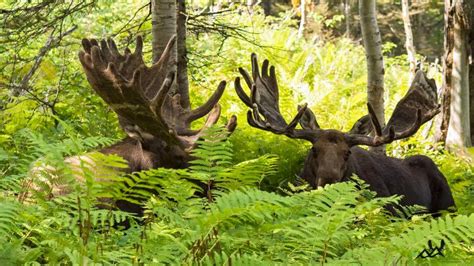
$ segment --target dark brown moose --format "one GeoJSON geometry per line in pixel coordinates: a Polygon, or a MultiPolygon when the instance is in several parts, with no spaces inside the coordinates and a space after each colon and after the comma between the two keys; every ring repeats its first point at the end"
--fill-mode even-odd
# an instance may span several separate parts
{"type": "MultiPolygon", "coordinates": [[[[136,48],[133,54],[127,47],[123,55],[119,52],[114,41],[110,39],[98,42],[93,39],[84,39],[82,43],[84,50],[79,53],[79,57],[90,85],[118,116],[120,125],[128,136],[123,141],[100,151],[106,154],[116,154],[128,161],[130,172],[160,167],[173,168],[185,168],[190,158],[189,153],[194,147],[197,140],[202,134],[203,130],[215,124],[219,120],[221,108],[218,103],[226,86],[226,82],[222,81],[212,96],[201,106],[193,110],[188,106],[182,106],[180,94],[170,92],[176,73],[167,71],[169,65],[177,62],[169,62],[170,54],[176,40],[175,36],[169,41],[166,48],[158,61],[150,67],[146,66],[142,57],[143,37],[137,36],[136,48]],[[207,119],[202,129],[193,131],[190,127],[191,123],[208,114],[207,119]]],[[[236,121],[235,115],[229,121],[226,128],[231,132],[235,129],[236,121]]]]}
{"type": "Polygon", "coordinates": [[[402,160],[362,149],[357,145],[378,146],[411,136],[417,132],[421,125],[434,117],[439,111],[434,80],[428,80],[423,72],[418,71],[414,80],[407,94],[397,105],[386,127],[382,129],[370,105],[368,105],[369,115],[360,118],[350,131],[346,133],[337,130],[320,128],[313,113],[306,105],[298,107],[298,113],[288,124],[281,114],[279,108],[279,93],[274,66],[269,67],[269,61],[265,59],[260,72],[256,55],[252,54],[251,58],[252,66],[252,77],[243,68],[238,68],[250,90],[250,96],[245,93],[240,83],[239,76],[235,81],[235,89],[240,99],[251,109],[247,114],[248,123],[253,127],[294,138],[306,140],[312,142],[312,147],[305,161],[301,176],[314,188],[328,184],[347,180],[354,174],[366,182],[378,196],[402,195],[401,205],[418,205],[426,207],[428,212],[436,213],[454,206],[454,201],[449,187],[445,178],[431,159],[425,156],[417,155],[402,160]],[[374,136],[367,135],[372,131],[376,131],[374,136]],[[296,129],[298,122],[302,129],[296,129]]]}
{"type": "MultiPolygon", "coordinates": [[[[176,37],[171,38],[160,58],[157,62],[149,67],[145,65],[142,56],[143,41],[139,35],[136,42],[136,48],[133,53],[127,48],[123,54],[118,51],[115,42],[111,39],[99,41],[92,39],[84,39],[82,43],[84,50],[79,53],[79,58],[91,87],[118,116],[120,126],[129,136],[118,143],[99,151],[105,154],[114,154],[124,158],[128,163],[127,173],[160,167],[171,168],[186,168],[191,157],[190,152],[195,146],[198,139],[202,136],[203,130],[217,123],[221,109],[218,103],[226,86],[226,82],[222,81],[215,92],[203,105],[191,110],[190,106],[182,106],[181,94],[170,92],[176,73],[167,71],[169,65],[177,63],[169,60],[172,48],[175,44],[176,37]],[[190,129],[191,122],[208,115],[203,127],[199,130],[190,129]]],[[[85,162],[92,167],[98,167],[87,154],[86,155],[67,158],[66,162],[74,168],[79,168],[85,162]]],[[[142,210],[141,206],[124,201],[120,201],[115,204],[122,210],[140,214],[142,210]]],[[[69,188],[51,185],[51,197],[69,192],[69,188]]],[[[45,172],[54,175],[55,169],[48,166],[42,166],[32,170],[33,174],[45,172]]],[[[231,132],[236,128],[236,117],[232,116],[226,127],[231,132]]],[[[75,177],[79,180],[83,179],[79,170],[75,177]]]]}

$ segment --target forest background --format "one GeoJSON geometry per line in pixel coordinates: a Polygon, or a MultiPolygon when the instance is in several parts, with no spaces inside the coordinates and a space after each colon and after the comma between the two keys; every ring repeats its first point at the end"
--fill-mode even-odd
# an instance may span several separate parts
{"type": "MultiPolygon", "coordinates": [[[[126,176],[105,171],[102,175],[115,175],[137,190],[124,192],[118,184],[105,191],[103,186],[88,181],[85,188],[76,186],[70,195],[50,200],[38,194],[34,205],[19,200],[22,182],[39,160],[64,169],[64,157],[95,151],[124,137],[115,114],[90,87],[78,59],[82,38],[114,38],[121,50],[126,47],[134,48],[136,35],[144,37],[144,56],[151,63],[151,7],[148,1],[4,1],[0,3],[2,19],[0,59],[0,264],[36,264],[40,263],[99,264],[177,263],[200,264],[324,264],[381,262],[386,263],[440,263],[471,260],[474,252],[474,169],[470,145],[448,147],[442,142],[434,142],[438,123],[428,123],[412,138],[387,145],[387,155],[402,158],[415,154],[429,155],[447,177],[457,205],[457,213],[435,219],[424,215],[414,215],[407,219],[395,218],[384,213],[382,205],[398,201],[397,197],[378,199],[361,182],[336,184],[311,192],[292,184],[300,170],[309,146],[305,143],[253,129],[246,122],[246,109],[234,92],[232,81],[238,74],[237,67],[249,68],[250,54],[255,51],[261,59],[267,58],[276,66],[281,93],[282,115],[290,118],[299,103],[308,103],[323,127],[347,131],[355,121],[367,112],[367,67],[359,21],[358,1],[270,1],[241,3],[221,1],[186,1],[186,39],[189,87],[193,106],[198,106],[208,98],[222,79],[229,83],[221,102],[224,119],[237,114],[239,125],[230,137],[224,137],[218,127],[207,132],[210,142],[202,141],[196,153],[195,167],[188,170],[156,169],[126,176]],[[97,198],[105,194],[116,198],[145,199],[146,215],[139,223],[126,212],[97,209],[97,198]],[[196,187],[188,180],[196,177],[216,180],[215,199],[210,203],[195,195],[196,187]],[[447,243],[442,256],[424,259],[417,257],[423,249],[429,249],[429,241],[438,245],[443,241],[447,243]],[[162,195],[149,195],[142,184],[161,186],[162,195]],[[133,225],[126,229],[116,226],[126,220],[133,225]]],[[[406,34],[403,23],[401,1],[377,1],[377,17],[380,29],[385,68],[385,113],[389,114],[408,90],[411,68],[405,45],[406,34]]],[[[437,81],[438,88],[443,88],[444,34],[445,2],[408,0],[417,65],[437,81]]],[[[114,167],[124,167],[124,162],[114,157],[102,157],[96,154],[98,161],[114,167]]],[[[64,173],[63,180],[71,180],[73,175],[64,173]]],[[[472,124],[473,111],[468,109],[472,124]]]]}

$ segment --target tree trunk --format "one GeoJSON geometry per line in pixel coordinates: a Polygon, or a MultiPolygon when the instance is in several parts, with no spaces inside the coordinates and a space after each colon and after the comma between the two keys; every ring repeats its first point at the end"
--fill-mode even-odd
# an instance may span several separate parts
{"type": "MultiPolygon", "coordinates": [[[[152,8],[152,34],[153,38],[152,43],[152,51],[153,63],[157,62],[164,50],[167,44],[171,37],[177,33],[177,25],[176,12],[177,14],[176,4],[175,0],[151,0],[152,8]]],[[[177,54],[176,45],[175,48],[172,52],[170,60],[172,62],[177,62],[177,54]]],[[[169,70],[176,70],[176,65],[175,65],[169,70]]]]}
{"type": "MultiPolygon", "coordinates": [[[[359,0],[359,11],[363,40],[366,53],[368,76],[367,90],[368,98],[368,103],[372,105],[378,120],[381,126],[385,126],[384,109],[384,72],[383,57],[381,49],[381,38],[376,17],[376,5],[375,0],[359,0]]],[[[384,152],[384,147],[376,147],[371,149],[372,150],[378,152],[384,152]]]]}
{"type": "Polygon", "coordinates": [[[250,13],[253,13],[253,9],[254,5],[258,4],[257,3],[257,0],[249,0],[245,1],[247,2],[247,7],[250,13]]]}
{"type": "Polygon", "coordinates": [[[471,2],[469,7],[470,9],[470,14],[469,37],[469,42],[468,46],[470,50],[469,65],[469,84],[470,92],[469,90],[470,106],[470,118],[471,140],[471,144],[474,144],[474,3],[471,2]]]}
{"type": "Polygon", "coordinates": [[[471,139],[471,144],[474,144],[474,62],[473,58],[474,48],[474,43],[471,43],[471,52],[469,70],[469,84],[470,92],[469,90],[470,106],[470,119],[471,139]]]}
{"type": "Polygon", "coordinates": [[[347,38],[351,38],[351,26],[352,22],[351,17],[351,1],[349,0],[344,0],[344,7],[345,25],[346,29],[345,30],[345,34],[347,38]]]}
{"type": "Polygon", "coordinates": [[[444,23],[444,45],[443,68],[443,84],[441,94],[441,114],[439,123],[439,127],[437,126],[435,134],[435,142],[440,142],[445,143],[449,124],[450,116],[451,90],[452,91],[451,77],[453,60],[452,53],[453,48],[454,44],[453,29],[454,19],[453,12],[450,12],[452,4],[451,3],[452,0],[445,0],[444,23]]]}
{"type": "Polygon", "coordinates": [[[466,15],[461,12],[456,4],[455,9],[456,14],[454,18],[454,34],[453,62],[452,77],[452,93],[450,107],[450,118],[446,141],[446,145],[458,147],[467,147],[471,146],[470,133],[470,128],[469,91],[469,69],[467,43],[467,32],[462,21],[462,17],[466,15]]]}
{"type": "Polygon", "coordinates": [[[409,80],[408,84],[411,85],[411,83],[415,75],[416,69],[416,52],[415,47],[413,41],[413,36],[411,23],[409,13],[409,5],[408,0],[402,0],[402,15],[404,26],[406,38],[405,45],[407,52],[408,59],[409,63],[409,72],[410,70],[409,80]]]}
{"type": "Polygon", "coordinates": [[[271,0],[262,0],[260,4],[262,6],[264,13],[265,16],[267,16],[271,15],[272,5],[272,4],[271,0]]]}
{"type": "Polygon", "coordinates": [[[178,0],[178,7],[177,30],[177,80],[178,92],[181,96],[181,106],[186,109],[190,109],[189,89],[189,85],[187,71],[187,60],[186,37],[186,24],[187,16],[186,9],[185,0],[178,0]]]}
{"type": "Polygon", "coordinates": [[[456,147],[461,148],[471,146],[470,113],[469,82],[469,21],[470,14],[468,1],[445,0],[445,53],[444,76],[444,86],[442,103],[443,105],[442,121],[438,136],[440,141],[444,141],[448,147],[456,147]]]}
{"type": "Polygon", "coordinates": [[[301,18],[299,27],[298,32],[298,38],[299,38],[303,37],[305,28],[306,21],[306,17],[305,8],[306,0],[301,0],[300,4],[300,8],[301,18]]]}

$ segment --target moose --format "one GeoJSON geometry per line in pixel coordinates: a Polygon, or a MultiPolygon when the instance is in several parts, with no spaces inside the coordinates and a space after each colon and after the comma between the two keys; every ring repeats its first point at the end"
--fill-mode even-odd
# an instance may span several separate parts
{"type": "MultiPolygon", "coordinates": [[[[143,45],[143,38],[139,35],[136,39],[136,50],[132,53],[127,47],[123,54],[119,52],[116,43],[111,39],[98,41],[94,39],[82,39],[83,51],[79,51],[79,58],[88,81],[92,88],[118,116],[119,124],[128,137],[109,147],[102,148],[100,152],[107,155],[113,154],[124,158],[129,165],[125,172],[130,173],[159,167],[180,169],[188,167],[188,163],[191,159],[190,152],[196,145],[196,141],[202,137],[204,130],[217,123],[220,117],[221,108],[218,102],[223,94],[226,85],[225,81],[220,82],[217,89],[204,104],[194,109],[183,103],[180,94],[171,90],[175,75],[175,71],[168,71],[168,66],[177,64],[169,59],[176,41],[176,35],[171,38],[158,61],[149,67],[144,62],[142,53],[143,45]],[[191,128],[191,122],[208,115],[202,128],[196,130],[191,128]]],[[[97,167],[91,158],[87,155],[70,157],[65,160],[75,171],[75,176],[80,182],[82,178],[81,168],[83,163],[97,167]]],[[[142,212],[142,206],[125,201],[116,202],[118,209],[139,214],[142,212]]],[[[69,187],[56,184],[52,181],[49,185],[51,189],[50,197],[69,193],[69,187]]],[[[58,175],[51,166],[43,166],[33,170],[31,176],[45,174],[51,179],[51,175],[58,175]]],[[[226,128],[229,134],[233,132],[237,124],[236,117],[232,116],[228,121],[226,128]]],[[[24,190],[34,189],[35,181],[27,180],[24,190]]],[[[32,179],[46,179],[39,176],[32,179]]]]}
{"type": "MultiPolygon", "coordinates": [[[[252,77],[243,68],[239,68],[240,73],[250,89],[250,96],[245,92],[240,83],[240,77],[235,78],[235,90],[242,102],[250,108],[247,114],[248,123],[253,127],[292,138],[305,140],[311,142],[312,148],[307,156],[300,176],[308,182],[313,188],[322,187],[328,184],[349,180],[354,174],[366,182],[371,190],[375,191],[380,196],[402,195],[401,205],[417,205],[424,206],[428,212],[437,215],[440,211],[449,209],[455,205],[450,189],[445,178],[431,159],[425,156],[417,155],[404,159],[398,159],[363,149],[357,146],[362,145],[375,147],[401,139],[409,137],[416,133],[420,126],[434,117],[440,111],[437,102],[436,86],[434,80],[428,79],[422,71],[418,71],[412,84],[406,96],[400,100],[386,126],[382,128],[370,104],[368,106],[369,114],[358,120],[349,132],[342,132],[338,130],[320,128],[314,114],[306,104],[298,107],[298,112],[290,123],[286,122],[279,109],[279,92],[274,66],[269,67],[269,61],[264,59],[260,73],[256,54],[251,54],[252,77]],[[369,135],[372,131],[376,132],[373,136],[369,135]],[[301,129],[295,128],[300,123],[301,129]]],[[[387,208],[394,213],[392,208],[387,208]]]]}
{"type": "MultiPolygon", "coordinates": [[[[132,53],[127,47],[123,55],[119,52],[115,43],[112,39],[98,41],[94,39],[83,39],[82,43],[84,50],[79,52],[79,58],[89,83],[94,90],[118,116],[119,124],[128,137],[113,146],[102,149],[102,153],[119,155],[129,162],[129,173],[158,167],[175,168],[185,168],[190,158],[189,154],[205,129],[217,123],[220,116],[221,108],[218,103],[226,86],[226,82],[222,81],[215,92],[203,105],[191,110],[190,106],[183,105],[181,98],[181,94],[170,92],[175,76],[175,71],[168,71],[168,66],[177,62],[169,62],[173,47],[176,41],[175,35],[169,41],[159,60],[150,67],[145,66],[142,54],[143,42],[142,36],[138,36],[136,40],[136,50],[132,53]],[[206,115],[208,115],[203,127],[197,131],[190,128],[192,122],[206,115]]],[[[228,122],[226,128],[231,132],[236,128],[236,118],[234,115],[228,122]]]]}

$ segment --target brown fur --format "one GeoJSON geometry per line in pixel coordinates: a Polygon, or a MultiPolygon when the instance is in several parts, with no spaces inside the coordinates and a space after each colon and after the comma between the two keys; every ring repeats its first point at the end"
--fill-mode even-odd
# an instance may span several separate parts
{"type": "Polygon", "coordinates": [[[101,152],[105,154],[113,154],[123,157],[128,163],[129,167],[128,172],[135,172],[159,167],[172,168],[186,168],[188,164],[189,156],[187,153],[177,146],[168,145],[164,142],[155,138],[149,141],[143,141],[143,144],[137,140],[128,137],[120,142],[109,147],[102,149],[101,152]]]}
{"type": "Polygon", "coordinates": [[[316,187],[347,180],[354,174],[366,182],[378,196],[402,195],[401,205],[420,205],[425,207],[429,213],[435,213],[456,206],[446,179],[431,159],[425,156],[418,155],[403,159],[397,159],[365,150],[356,146],[350,147],[345,140],[343,133],[333,130],[327,130],[313,143],[313,147],[306,159],[301,176],[311,184],[311,186],[316,187]]]}

